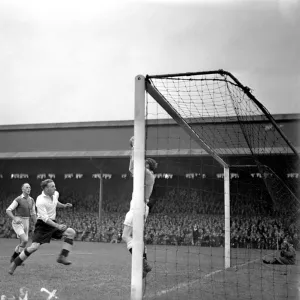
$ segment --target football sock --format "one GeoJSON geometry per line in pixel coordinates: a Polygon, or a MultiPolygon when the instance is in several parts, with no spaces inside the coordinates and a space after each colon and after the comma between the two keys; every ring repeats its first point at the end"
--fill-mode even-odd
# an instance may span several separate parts
{"type": "Polygon", "coordinates": [[[69,253],[72,249],[73,241],[73,239],[66,238],[64,241],[63,246],[63,248],[60,254],[61,255],[67,257],[69,253]]]}
{"type": "Polygon", "coordinates": [[[18,255],[19,257],[19,253],[15,252],[14,252],[12,256],[12,259],[15,259],[18,255]]]}
{"type": "Polygon", "coordinates": [[[28,252],[26,248],[20,253],[20,255],[16,257],[14,261],[17,266],[21,265],[21,264],[32,254],[28,252]]]}
{"type": "MultiPolygon", "coordinates": [[[[147,256],[146,249],[144,249],[143,258],[147,260],[147,256]]],[[[131,254],[132,254],[132,248],[131,248],[129,249],[128,249],[131,254]]]]}

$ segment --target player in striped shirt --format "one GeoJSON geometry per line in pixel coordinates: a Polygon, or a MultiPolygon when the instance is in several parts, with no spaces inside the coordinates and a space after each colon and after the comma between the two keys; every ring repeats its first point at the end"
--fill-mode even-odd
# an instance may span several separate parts
{"type": "Polygon", "coordinates": [[[20,241],[21,242],[17,245],[11,258],[11,262],[23,251],[26,246],[28,242],[28,238],[30,221],[31,216],[34,226],[36,222],[36,218],[35,203],[32,197],[30,197],[31,188],[28,183],[24,183],[21,188],[22,194],[13,200],[13,201],[6,211],[7,215],[11,218],[12,222],[12,226],[20,241]]]}

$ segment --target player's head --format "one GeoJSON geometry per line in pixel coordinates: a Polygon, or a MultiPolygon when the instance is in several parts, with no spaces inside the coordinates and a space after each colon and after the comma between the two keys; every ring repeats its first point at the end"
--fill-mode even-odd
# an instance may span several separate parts
{"type": "Polygon", "coordinates": [[[292,240],[288,237],[284,238],[284,239],[281,245],[281,249],[284,249],[282,250],[287,249],[291,244],[292,246],[292,240]]]}
{"type": "Polygon", "coordinates": [[[157,163],[154,159],[150,158],[146,158],[145,163],[146,168],[147,168],[152,171],[154,172],[157,167],[158,164],[157,163]]]}
{"type": "Polygon", "coordinates": [[[23,193],[23,194],[28,195],[29,195],[31,191],[31,187],[28,183],[24,183],[21,187],[21,189],[23,193]]]}
{"type": "Polygon", "coordinates": [[[51,179],[47,179],[43,181],[42,180],[41,187],[45,194],[49,195],[50,196],[54,195],[54,194],[56,190],[55,184],[53,180],[51,179]]]}

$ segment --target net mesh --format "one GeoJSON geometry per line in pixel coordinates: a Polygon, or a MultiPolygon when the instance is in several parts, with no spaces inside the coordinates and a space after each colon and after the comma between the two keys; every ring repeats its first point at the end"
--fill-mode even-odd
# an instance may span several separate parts
{"type": "Polygon", "coordinates": [[[263,264],[262,259],[271,260],[280,254],[280,246],[284,238],[289,238],[297,249],[298,242],[297,212],[299,208],[299,201],[297,197],[299,180],[286,176],[298,170],[298,152],[283,133],[282,128],[269,113],[235,77],[223,71],[193,74],[157,76],[147,76],[146,81],[147,90],[146,121],[146,155],[155,158],[159,164],[156,177],[156,182],[151,202],[155,203],[148,218],[145,231],[145,239],[148,246],[148,256],[153,265],[153,269],[149,277],[145,299],[291,299],[298,296],[297,282],[299,271],[297,264],[284,266],[263,264]],[[230,167],[230,194],[231,268],[224,269],[224,179],[223,166],[212,157],[215,154],[230,167]],[[208,150],[204,150],[200,143],[208,145],[208,150]],[[201,143],[195,140],[195,136],[201,139],[201,143]],[[177,125],[183,122],[185,128],[177,125]]]}
{"type": "MultiPolygon", "coordinates": [[[[221,72],[219,73],[189,76],[167,77],[158,78],[154,77],[147,78],[151,84],[189,125],[214,151],[220,155],[237,155],[283,154],[290,154],[294,152],[279,132],[269,120],[270,114],[265,114],[259,106],[245,92],[247,88],[239,86],[227,75],[221,72]]],[[[153,107],[148,105],[148,118],[169,117],[162,109],[155,110],[155,102],[153,107]]]]}

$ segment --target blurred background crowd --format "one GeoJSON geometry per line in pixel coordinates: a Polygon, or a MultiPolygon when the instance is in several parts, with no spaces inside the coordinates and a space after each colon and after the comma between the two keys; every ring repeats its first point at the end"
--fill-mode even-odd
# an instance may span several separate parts
{"type": "MultiPolygon", "coordinates": [[[[147,244],[182,245],[192,245],[212,247],[224,247],[224,195],[216,186],[205,189],[187,188],[172,186],[167,187],[158,181],[151,202],[155,203],[151,209],[145,229],[145,239],[147,244]]],[[[276,249],[285,237],[291,238],[296,249],[300,248],[299,239],[300,233],[299,228],[291,210],[276,207],[273,201],[262,193],[260,187],[244,192],[238,191],[233,186],[230,202],[231,247],[236,247],[262,249],[276,249]]],[[[132,183],[113,185],[115,189],[107,189],[103,196],[101,220],[98,215],[99,205],[99,193],[95,190],[88,189],[84,190],[70,187],[60,189],[57,183],[61,203],[71,202],[74,206],[70,210],[58,209],[57,221],[65,224],[75,229],[77,233],[75,240],[89,242],[104,242],[117,243],[121,242],[123,222],[131,199],[132,183]]],[[[5,210],[19,193],[8,193],[0,192],[0,238],[16,238],[9,219],[6,215],[5,210]]],[[[35,199],[39,191],[32,195],[35,199]]]]}

